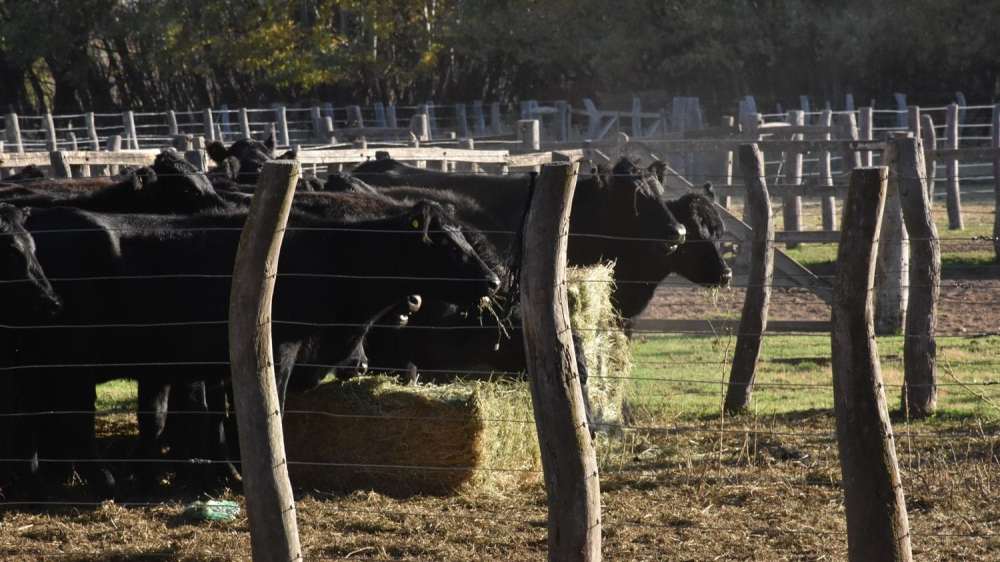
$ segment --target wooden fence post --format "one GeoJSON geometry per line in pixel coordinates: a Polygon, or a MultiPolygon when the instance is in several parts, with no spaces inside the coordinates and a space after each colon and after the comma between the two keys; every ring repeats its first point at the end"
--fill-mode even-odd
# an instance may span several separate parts
{"type": "Polygon", "coordinates": [[[208,159],[206,151],[202,149],[194,148],[192,142],[192,148],[184,151],[185,160],[194,166],[197,171],[202,172],[206,172],[208,168],[208,159]]]}
{"type": "MultiPolygon", "coordinates": [[[[818,156],[819,160],[818,164],[819,184],[831,190],[830,194],[821,197],[821,210],[822,228],[826,231],[833,231],[837,230],[836,198],[833,191],[834,185],[832,170],[831,152],[827,151],[821,151],[818,156]]],[[[826,109],[821,112],[817,125],[830,129],[833,127],[833,115],[831,109],[826,109]]],[[[833,137],[829,131],[818,136],[822,140],[829,140],[833,137]]]]}
{"type": "MultiPolygon", "coordinates": [[[[719,170],[719,175],[718,182],[726,188],[726,194],[722,199],[722,205],[727,209],[732,209],[732,204],[731,189],[733,185],[734,151],[731,150],[720,153],[719,170]]],[[[731,128],[735,126],[735,118],[732,116],[722,116],[720,126],[731,128]]]]}
{"type": "Polygon", "coordinates": [[[411,121],[410,130],[416,137],[419,142],[430,141],[430,128],[428,115],[424,113],[418,113],[413,115],[411,121]]]}
{"type": "Polygon", "coordinates": [[[545,165],[537,181],[524,225],[523,262],[520,287],[524,338],[533,408],[548,499],[548,560],[597,561],[601,559],[601,522],[599,477],[595,451],[587,424],[585,406],[570,331],[565,271],[571,202],[576,184],[579,162],[545,165]]]}
{"type": "Polygon", "coordinates": [[[993,106],[992,123],[992,147],[996,151],[992,161],[992,165],[994,180],[994,191],[995,199],[994,222],[993,232],[995,257],[997,262],[1000,263],[1000,103],[993,106]]]}
{"type": "Polygon", "coordinates": [[[168,135],[170,136],[179,135],[179,127],[175,111],[173,110],[168,110],[167,114],[168,128],[168,135]]]}
{"type": "MultiPolygon", "coordinates": [[[[935,150],[937,145],[937,137],[934,125],[933,119],[930,114],[925,113],[921,115],[921,138],[924,150],[935,150]]],[[[925,163],[926,185],[928,197],[928,204],[932,209],[934,201],[934,196],[936,177],[936,158],[925,158],[925,163]]]]}
{"type": "Polygon", "coordinates": [[[84,120],[87,131],[89,145],[88,146],[88,150],[99,151],[100,149],[100,142],[96,127],[95,116],[93,112],[87,112],[84,116],[84,120]]]}
{"type": "MultiPolygon", "coordinates": [[[[106,147],[106,151],[111,152],[117,152],[121,150],[122,142],[122,137],[119,135],[113,135],[107,139],[106,147]]],[[[118,165],[108,165],[105,171],[108,176],[114,176],[118,174],[120,169],[118,165]]]]}
{"type": "Polygon", "coordinates": [[[374,116],[374,121],[375,127],[384,128],[386,127],[386,118],[385,107],[382,102],[375,102],[373,106],[374,116]]]}
{"type": "Polygon", "coordinates": [[[326,143],[326,135],[324,131],[324,121],[321,107],[317,106],[313,106],[310,110],[311,128],[312,138],[319,143],[326,143]]]}
{"type": "Polygon", "coordinates": [[[856,562],[879,560],[907,562],[912,560],[908,520],[882,381],[872,321],[872,294],[875,254],[887,184],[887,169],[883,168],[859,168],[852,172],[848,194],[844,204],[844,216],[838,255],[838,270],[834,280],[831,343],[837,437],[845,498],[849,561],[856,562]]]}
{"type": "Polygon", "coordinates": [[[770,200],[766,184],[763,154],[755,144],[740,145],[739,159],[745,185],[745,200],[748,207],[752,234],[750,267],[736,345],[724,407],[725,413],[732,414],[744,411],[749,406],[762,345],[762,337],[766,329],[773,274],[774,260],[773,244],[774,234],[770,200]]]}
{"type": "Polygon", "coordinates": [[[457,136],[461,138],[465,138],[469,137],[469,131],[466,107],[464,103],[459,103],[454,106],[456,125],[455,131],[457,136]]]}
{"type": "MultiPolygon", "coordinates": [[[[895,146],[891,142],[883,153],[883,163],[889,167],[890,175],[881,226],[881,235],[878,240],[878,251],[875,275],[875,309],[874,320],[876,333],[880,335],[889,335],[901,333],[905,324],[909,284],[909,249],[907,233],[903,218],[899,192],[899,168],[895,146]]],[[[904,136],[909,133],[896,133],[904,136]]]]}
{"type": "Polygon", "coordinates": [[[46,148],[49,152],[58,150],[57,135],[52,114],[47,111],[43,116],[43,126],[45,134],[46,148]]]}
{"type": "Polygon", "coordinates": [[[211,108],[205,108],[203,111],[203,135],[210,141],[218,140],[221,142],[221,138],[216,139],[215,127],[211,108]]]}
{"type": "Polygon", "coordinates": [[[287,118],[287,108],[283,105],[276,105],[272,107],[275,114],[278,137],[275,139],[277,144],[284,147],[291,146],[291,142],[287,118]]]}
{"type": "Polygon", "coordinates": [[[540,150],[540,122],[536,119],[518,120],[518,128],[519,138],[522,144],[521,148],[526,151],[536,151],[540,150]]]}
{"type": "Polygon", "coordinates": [[[900,93],[894,93],[894,98],[897,105],[897,127],[902,128],[908,128],[909,126],[907,108],[907,99],[906,94],[900,93]]]}
{"type": "Polygon", "coordinates": [[[248,112],[246,108],[242,107],[239,111],[239,117],[240,129],[242,137],[248,139],[252,138],[252,131],[249,120],[248,112]]]}
{"type": "Polygon", "coordinates": [[[570,130],[572,115],[570,109],[569,103],[563,100],[555,101],[557,130],[557,140],[565,142],[570,140],[570,130]]]}
{"type": "Polygon", "coordinates": [[[504,129],[501,115],[500,102],[492,102],[490,106],[490,120],[492,133],[495,135],[502,135],[504,129]]]}
{"type": "MultiPolygon", "coordinates": [[[[947,210],[950,230],[960,230],[964,228],[961,207],[959,160],[958,155],[945,158],[945,167],[947,179],[946,189],[947,193],[947,210]]],[[[958,150],[959,146],[959,108],[957,104],[951,104],[947,107],[946,120],[946,129],[945,148],[958,150]]]]}
{"type": "MultiPolygon", "coordinates": [[[[874,112],[872,106],[862,107],[859,111],[859,128],[860,140],[874,140],[874,112]]],[[[873,151],[864,151],[862,154],[862,167],[871,167],[873,164],[873,151]]]]}
{"type": "Polygon", "coordinates": [[[386,117],[387,119],[387,126],[390,128],[398,128],[398,123],[396,109],[395,104],[390,103],[387,107],[386,117]]]}
{"type": "Polygon", "coordinates": [[[347,116],[348,128],[364,128],[364,121],[362,112],[360,106],[356,105],[351,105],[347,107],[347,116]]]}
{"type": "MultiPolygon", "coordinates": [[[[789,232],[802,230],[802,197],[792,194],[783,196],[783,229],[789,232]]],[[[803,165],[803,153],[795,151],[790,151],[785,153],[784,163],[782,167],[786,185],[800,185],[802,181],[803,165]]],[[[800,110],[789,110],[787,121],[792,126],[804,126],[804,112],[800,110]]],[[[798,134],[793,134],[791,140],[801,140],[804,135],[798,134]]],[[[797,248],[799,243],[786,243],[787,248],[797,248]]]]}
{"type": "Polygon", "coordinates": [[[138,136],[135,124],[134,111],[128,110],[123,113],[123,118],[126,137],[126,148],[137,149],[139,148],[138,136]]]}
{"type": "Polygon", "coordinates": [[[274,376],[271,334],[271,305],[280,249],[298,177],[299,165],[294,161],[281,160],[265,162],[240,239],[234,267],[229,310],[229,339],[233,386],[241,452],[243,484],[249,521],[253,559],[264,561],[288,561],[301,559],[295,508],[285,456],[280,409],[274,376]]]}
{"type": "Polygon", "coordinates": [[[56,150],[58,151],[50,151],[50,164],[53,177],[58,178],[71,178],[72,176],[71,170],[66,160],[64,152],[56,150]]]}
{"type": "Polygon", "coordinates": [[[937,321],[937,306],[941,276],[940,246],[936,227],[931,214],[923,175],[925,167],[923,146],[919,138],[897,138],[892,141],[896,158],[898,187],[905,223],[911,238],[910,284],[904,343],[904,386],[902,394],[902,406],[911,418],[922,418],[933,414],[936,408],[937,389],[936,380],[936,351],[935,332],[937,321]]]}
{"type": "Polygon", "coordinates": [[[6,141],[14,147],[16,152],[20,153],[24,153],[23,141],[19,124],[19,116],[15,113],[11,112],[6,115],[5,120],[5,131],[6,141]]]}

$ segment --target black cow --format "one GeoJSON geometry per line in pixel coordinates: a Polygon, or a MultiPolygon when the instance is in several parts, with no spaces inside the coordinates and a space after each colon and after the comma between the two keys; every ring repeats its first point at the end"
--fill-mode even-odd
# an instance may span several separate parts
{"type": "Polygon", "coordinates": [[[264,142],[258,141],[251,138],[246,138],[235,141],[227,149],[221,141],[215,141],[209,142],[206,147],[207,154],[217,165],[225,170],[229,178],[240,184],[256,184],[260,172],[265,162],[275,158],[275,139],[270,135],[264,142]]]}
{"type": "MultiPolygon", "coordinates": [[[[26,398],[21,405],[28,412],[59,410],[92,411],[95,381],[131,376],[145,381],[218,380],[227,375],[228,345],[224,320],[227,316],[229,279],[244,213],[176,217],[143,215],[101,215],[73,209],[57,208],[36,211],[27,226],[38,233],[40,261],[53,265],[56,288],[64,297],[65,309],[51,322],[68,326],[90,324],[117,326],[24,331],[25,343],[14,360],[36,375],[17,379],[26,398]],[[44,367],[53,363],[91,366],[72,370],[44,367]]],[[[473,303],[497,289],[498,278],[470,247],[459,226],[436,204],[423,203],[377,220],[350,223],[301,219],[285,235],[274,302],[276,375],[282,397],[297,363],[336,364],[358,346],[369,321],[414,293],[473,303]]],[[[93,455],[93,414],[59,416],[45,422],[72,436],[56,448],[32,442],[32,434],[20,439],[21,458],[88,458],[93,455]]],[[[302,378],[310,384],[317,382],[315,369],[305,369],[302,378]]],[[[218,428],[221,419],[210,420],[218,428]]]]}
{"type": "Polygon", "coordinates": [[[109,185],[104,181],[96,182],[89,179],[69,180],[50,180],[26,186],[0,188],[0,200],[14,205],[38,207],[67,206],[101,212],[125,213],[129,212],[152,213],[191,213],[211,209],[228,209],[234,204],[222,198],[215,190],[204,174],[200,173],[180,155],[171,150],[157,155],[151,168],[140,168],[122,180],[109,185]]]}
{"type": "MultiPolygon", "coordinates": [[[[609,174],[593,173],[579,176],[572,206],[568,258],[569,265],[592,265],[608,259],[616,262],[615,279],[617,283],[612,296],[624,317],[637,316],[645,307],[652,296],[634,289],[639,283],[658,283],[670,272],[668,258],[685,239],[685,228],[673,215],[665,203],[663,189],[652,173],[636,168],[629,160],[621,159],[609,174]]],[[[354,175],[376,188],[407,186],[423,187],[459,193],[473,199],[501,225],[504,232],[491,234],[498,248],[507,247],[520,229],[528,199],[530,180],[526,173],[502,176],[450,173],[417,168],[389,159],[364,162],[353,171],[354,175]]],[[[472,224],[487,232],[492,225],[472,224]]]]}

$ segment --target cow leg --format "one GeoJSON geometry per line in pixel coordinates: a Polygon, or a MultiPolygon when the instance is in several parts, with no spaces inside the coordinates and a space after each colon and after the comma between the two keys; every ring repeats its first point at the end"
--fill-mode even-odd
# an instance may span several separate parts
{"type": "Polygon", "coordinates": [[[226,385],[223,379],[205,382],[205,395],[208,408],[206,434],[208,438],[205,443],[209,448],[203,452],[202,458],[212,461],[205,467],[204,484],[207,489],[234,488],[241,485],[242,479],[238,471],[231,461],[226,432],[226,422],[227,400],[226,385]]]}
{"type": "Polygon", "coordinates": [[[94,493],[102,497],[113,497],[116,482],[108,466],[96,461],[99,457],[96,443],[95,420],[96,382],[89,375],[75,375],[63,378],[63,387],[60,393],[49,402],[49,409],[59,413],[51,414],[40,428],[38,454],[40,459],[53,459],[51,463],[39,460],[39,473],[51,483],[62,483],[71,475],[78,474],[88,483],[94,493]]]}
{"type": "MultiPolygon", "coordinates": [[[[162,455],[162,444],[161,440],[166,425],[171,385],[163,380],[156,380],[138,379],[138,411],[137,416],[139,440],[133,459],[160,459],[162,455]]],[[[161,480],[162,474],[161,466],[157,463],[137,463],[134,471],[137,479],[147,486],[153,486],[161,480]]]]}
{"type": "Polygon", "coordinates": [[[303,347],[303,341],[292,341],[279,344],[275,350],[275,380],[280,410],[283,415],[285,408],[285,400],[290,379],[298,356],[303,347]]]}

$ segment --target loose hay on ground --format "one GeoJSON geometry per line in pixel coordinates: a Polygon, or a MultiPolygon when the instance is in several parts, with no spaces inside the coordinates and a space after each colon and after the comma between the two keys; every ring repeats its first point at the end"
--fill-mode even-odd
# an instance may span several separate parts
{"type": "MultiPolygon", "coordinates": [[[[444,385],[403,386],[386,376],[369,376],[345,382],[330,382],[305,395],[289,396],[284,420],[286,448],[293,485],[302,490],[337,490],[372,489],[389,495],[446,494],[462,490],[501,492],[540,480],[541,467],[528,387],[522,381],[457,381],[444,385]]],[[[590,372],[590,401],[597,423],[620,423],[626,378],[631,368],[629,346],[610,301],[613,265],[569,269],[567,273],[571,323],[580,332],[590,372]]]]}

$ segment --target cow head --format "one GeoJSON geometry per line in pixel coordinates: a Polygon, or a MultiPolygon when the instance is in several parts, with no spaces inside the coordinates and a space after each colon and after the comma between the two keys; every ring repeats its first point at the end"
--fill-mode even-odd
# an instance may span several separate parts
{"type": "Polygon", "coordinates": [[[471,303],[494,295],[500,287],[500,279],[494,271],[497,263],[496,256],[488,249],[488,243],[473,230],[455,221],[441,205],[432,202],[422,201],[413,206],[405,216],[405,230],[412,233],[405,242],[405,248],[400,248],[406,266],[415,278],[426,277],[431,278],[421,284],[423,288],[418,292],[425,297],[435,297],[454,302],[471,303]]]}
{"type": "Polygon", "coordinates": [[[275,142],[273,136],[270,136],[263,142],[247,138],[241,139],[233,143],[228,149],[219,141],[210,142],[206,147],[209,157],[220,166],[225,166],[228,158],[235,158],[239,166],[228,165],[229,169],[235,168],[235,177],[230,178],[241,184],[256,184],[261,169],[266,161],[275,158],[275,142]]]}
{"type": "Polygon", "coordinates": [[[0,203],[0,262],[2,269],[0,277],[4,283],[2,306],[4,318],[27,322],[40,316],[49,317],[56,315],[62,309],[62,303],[47,278],[36,256],[34,239],[25,227],[25,222],[30,215],[30,208],[18,208],[10,204],[0,203]]]}
{"type": "Polygon", "coordinates": [[[659,250],[666,255],[672,252],[684,243],[686,234],[685,226],[676,219],[665,203],[663,187],[652,172],[638,168],[630,160],[623,158],[615,165],[610,174],[604,178],[607,198],[605,211],[609,220],[607,231],[618,236],[660,241],[659,250]]]}
{"type": "Polygon", "coordinates": [[[136,176],[136,180],[141,182],[141,191],[148,204],[148,210],[187,213],[226,205],[214,189],[207,176],[199,171],[179,154],[173,151],[167,151],[157,155],[150,173],[136,176]]]}
{"type": "Polygon", "coordinates": [[[718,242],[725,231],[724,225],[714,203],[714,195],[709,185],[705,195],[691,193],[667,203],[672,212],[685,226],[688,234],[687,241],[669,258],[672,271],[697,284],[712,287],[723,287],[728,285],[732,277],[732,270],[727,266],[718,249],[718,242]]]}

